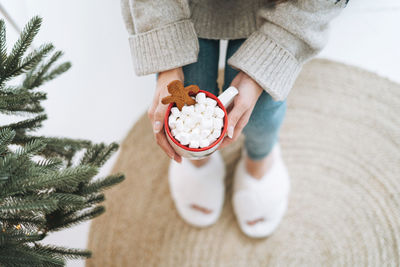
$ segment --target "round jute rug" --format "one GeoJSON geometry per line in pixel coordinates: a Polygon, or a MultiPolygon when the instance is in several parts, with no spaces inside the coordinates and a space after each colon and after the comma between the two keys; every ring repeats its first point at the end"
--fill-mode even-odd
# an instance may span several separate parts
{"type": "Polygon", "coordinates": [[[94,253],[85,266],[165,266],[169,267],[196,266],[363,266],[400,266],[400,86],[376,75],[357,68],[325,60],[313,60],[305,65],[289,97],[287,114],[280,133],[280,141],[283,156],[287,164],[292,181],[289,209],[277,231],[267,239],[253,240],[241,233],[234,216],[231,204],[232,173],[238,158],[242,140],[222,151],[229,172],[226,179],[227,193],[223,212],[218,222],[209,228],[198,229],[184,223],[177,214],[169,192],[167,177],[169,159],[154,142],[149,121],[144,115],[133,127],[122,143],[120,153],[112,172],[124,172],[127,180],[106,192],[106,213],[93,221],[91,225],[88,247],[94,253]]]}

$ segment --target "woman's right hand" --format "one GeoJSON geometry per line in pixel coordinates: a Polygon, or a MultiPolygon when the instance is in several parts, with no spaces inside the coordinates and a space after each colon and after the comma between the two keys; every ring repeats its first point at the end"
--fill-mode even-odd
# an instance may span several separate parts
{"type": "Polygon", "coordinates": [[[159,73],[155,92],[152,104],[148,111],[148,116],[152,124],[153,128],[153,132],[158,145],[161,147],[168,156],[178,162],[181,162],[181,156],[177,154],[168,141],[163,129],[164,123],[164,117],[168,106],[161,103],[162,98],[169,95],[167,88],[167,86],[171,81],[176,80],[184,81],[184,75],[181,67],[165,71],[159,73]]]}

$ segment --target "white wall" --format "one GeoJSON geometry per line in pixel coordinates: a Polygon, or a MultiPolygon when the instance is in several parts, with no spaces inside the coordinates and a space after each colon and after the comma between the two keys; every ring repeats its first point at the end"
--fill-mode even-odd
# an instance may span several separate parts
{"type": "MultiPolygon", "coordinates": [[[[43,25],[35,44],[39,45],[43,42],[53,42],[57,48],[65,51],[64,59],[73,62],[72,70],[42,88],[48,92],[48,100],[44,103],[49,117],[40,133],[48,135],[66,136],[76,138],[86,138],[96,141],[121,141],[134,122],[145,110],[150,102],[155,85],[154,76],[136,77],[133,72],[126,33],[120,13],[119,0],[71,0],[65,1],[43,0],[0,0],[3,5],[22,27],[32,15],[39,14],[44,18],[43,25]]],[[[400,38],[398,27],[400,23],[400,0],[350,0],[349,6],[337,20],[333,21],[330,42],[320,56],[359,66],[378,73],[400,83],[400,51],[400,38]]],[[[89,223],[84,223],[70,229],[49,236],[45,241],[55,244],[84,248],[86,244],[89,223]]],[[[70,261],[68,266],[84,266],[83,261],[70,261]]],[[[102,169],[102,174],[107,173],[115,157],[102,169]]],[[[14,42],[17,35],[9,28],[9,39],[14,42]]]]}
{"type": "Polygon", "coordinates": [[[400,1],[396,0],[382,0],[378,1],[370,0],[350,0],[348,8],[344,10],[340,16],[331,23],[332,28],[330,39],[328,44],[319,56],[358,66],[369,70],[395,81],[400,82],[400,32],[399,28],[400,24],[400,1]]]}

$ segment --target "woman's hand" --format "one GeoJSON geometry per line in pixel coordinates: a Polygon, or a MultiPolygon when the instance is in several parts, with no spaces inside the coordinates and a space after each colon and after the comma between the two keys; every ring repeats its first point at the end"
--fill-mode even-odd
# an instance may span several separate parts
{"type": "Polygon", "coordinates": [[[237,88],[239,92],[235,98],[233,104],[233,108],[228,113],[228,128],[227,133],[229,138],[225,138],[221,144],[218,149],[221,149],[226,146],[237,140],[248,121],[256,103],[263,90],[254,80],[245,73],[241,71],[236,76],[232,81],[231,85],[237,88]]]}
{"type": "Polygon", "coordinates": [[[148,111],[148,116],[152,124],[153,128],[154,135],[158,145],[163,149],[168,156],[178,162],[181,162],[181,156],[177,154],[169,143],[163,129],[164,123],[164,117],[168,106],[161,103],[162,98],[169,95],[167,88],[167,86],[171,81],[175,80],[179,80],[183,82],[184,76],[182,68],[176,68],[166,71],[160,72],[158,78],[155,92],[152,104],[148,111]]]}

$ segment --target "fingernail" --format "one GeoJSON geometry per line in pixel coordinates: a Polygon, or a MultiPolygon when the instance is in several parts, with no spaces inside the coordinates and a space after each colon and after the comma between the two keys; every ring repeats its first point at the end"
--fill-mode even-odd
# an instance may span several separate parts
{"type": "Polygon", "coordinates": [[[178,157],[177,157],[173,159],[178,163],[181,163],[181,159],[180,161],[178,157]]]}
{"type": "Polygon", "coordinates": [[[160,131],[162,127],[160,126],[162,126],[160,121],[155,121],[153,127],[154,134],[155,133],[161,132],[160,131]]]}
{"type": "Polygon", "coordinates": [[[233,126],[229,126],[227,132],[228,137],[232,139],[233,137],[234,131],[234,127],[233,126]]]}

